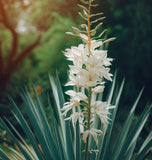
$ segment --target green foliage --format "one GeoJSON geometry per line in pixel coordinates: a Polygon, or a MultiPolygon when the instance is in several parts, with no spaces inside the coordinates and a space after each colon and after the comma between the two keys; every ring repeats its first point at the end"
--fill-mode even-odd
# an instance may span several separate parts
{"type": "MultiPolygon", "coordinates": [[[[150,83],[151,79],[151,72],[148,68],[152,68],[152,62],[151,64],[152,54],[152,49],[151,45],[152,41],[151,37],[152,15],[152,9],[150,6],[151,2],[148,0],[147,1],[143,0],[133,1],[107,0],[105,3],[110,7],[105,11],[109,18],[106,23],[108,24],[108,29],[110,26],[113,35],[117,37],[116,41],[110,46],[110,51],[113,57],[117,57],[116,58],[113,64],[116,69],[117,67],[121,74],[126,76],[129,82],[126,87],[126,92],[125,93],[128,98],[129,99],[136,94],[139,89],[143,86],[145,87],[144,95],[142,101],[143,104],[152,99],[151,95],[152,83],[150,83]],[[132,90],[132,94],[130,94],[130,90],[132,90]]],[[[139,108],[139,113],[141,109],[143,109],[139,108]]],[[[102,7],[102,2],[101,5],[102,7]]]]}
{"type": "MultiPolygon", "coordinates": [[[[64,57],[63,52],[66,48],[70,47],[72,44],[79,43],[79,41],[74,40],[70,38],[71,37],[65,35],[65,33],[70,27],[75,25],[75,23],[72,19],[71,17],[66,17],[64,18],[57,13],[50,15],[55,18],[54,19],[53,23],[49,29],[44,33],[41,40],[41,44],[35,48],[32,52],[27,58],[15,72],[13,75],[8,88],[8,92],[10,96],[14,99],[18,99],[18,95],[17,94],[22,87],[32,81],[36,84],[40,82],[44,90],[46,89],[48,85],[47,80],[48,76],[48,72],[52,75],[54,75],[57,71],[59,75],[62,80],[61,84],[62,83],[66,81],[67,77],[65,76],[67,71],[67,62],[64,57]]],[[[32,36],[27,34],[28,35],[21,36],[20,41],[20,50],[24,48],[25,48],[26,44],[30,42],[31,43],[34,38],[32,34],[32,36]]],[[[8,47],[4,47],[5,51],[8,47]]],[[[5,100],[5,103],[7,103],[7,100],[5,100]]]]}
{"type": "Polygon", "coordinates": [[[57,13],[53,13],[52,16],[55,19],[53,23],[49,29],[43,34],[41,42],[41,45],[36,48],[33,53],[34,53],[34,58],[36,62],[35,65],[36,63],[35,67],[33,64],[33,71],[40,74],[41,75],[38,81],[41,80],[41,84],[42,83],[47,79],[47,76],[46,71],[50,73],[51,75],[55,75],[56,71],[57,71],[59,75],[62,80],[61,84],[62,83],[66,81],[67,77],[65,76],[67,71],[67,62],[64,56],[63,51],[66,50],[64,49],[69,47],[73,44],[77,44],[81,41],[77,39],[75,40],[70,38],[69,36],[65,35],[65,33],[70,27],[75,25],[75,23],[71,17],[67,17],[63,18],[62,16],[57,13]]]}
{"type": "MultiPolygon", "coordinates": [[[[50,116],[51,120],[49,124],[45,114],[43,100],[36,94],[36,90],[34,88],[34,95],[33,100],[28,90],[24,91],[21,95],[23,101],[26,108],[27,113],[32,125],[33,130],[31,129],[23,115],[12,99],[11,100],[14,110],[13,114],[16,119],[19,123],[23,129],[30,143],[31,144],[27,144],[27,143],[10,121],[6,119],[0,119],[1,123],[7,132],[11,137],[14,141],[20,150],[20,152],[10,149],[11,154],[21,159],[38,160],[38,159],[45,160],[56,159],[69,160],[79,160],[83,159],[84,149],[84,144],[82,138],[82,134],[80,130],[78,121],[75,127],[73,126],[71,121],[65,121],[61,115],[60,110],[65,102],[64,97],[59,81],[58,77],[54,79],[50,77],[51,86],[53,93],[54,98],[50,98],[50,96],[46,95],[48,98],[48,105],[50,109],[50,116]],[[21,142],[15,137],[15,133],[17,135],[21,142]]],[[[135,160],[143,159],[148,152],[152,142],[152,133],[149,134],[138,151],[134,152],[138,138],[149,116],[150,110],[152,105],[148,105],[143,112],[134,125],[132,126],[132,122],[137,104],[141,96],[142,92],[141,91],[134,104],[130,112],[121,132],[117,134],[117,138],[112,136],[115,129],[114,125],[121,94],[124,86],[124,80],[120,87],[116,87],[116,79],[114,79],[112,86],[106,99],[110,103],[116,105],[116,109],[111,110],[111,114],[109,118],[113,121],[108,125],[107,132],[104,132],[99,138],[99,142],[97,146],[91,138],[90,136],[89,149],[94,148],[99,150],[98,154],[93,153],[89,155],[88,159],[105,160],[123,160],[121,159],[130,160],[134,156],[135,160]]],[[[0,157],[3,159],[13,159],[6,155],[3,150],[0,150],[0,157]]],[[[97,118],[95,123],[98,128],[103,128],[100,122],[97,118]]],[[[101,95],[97,96],[101,101],[101,95]]]]}

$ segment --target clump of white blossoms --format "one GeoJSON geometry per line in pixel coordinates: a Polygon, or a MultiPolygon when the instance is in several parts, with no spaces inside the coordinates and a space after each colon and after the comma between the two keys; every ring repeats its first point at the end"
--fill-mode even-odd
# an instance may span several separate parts
{"type": "Polygon", "coordinates": [[[69,81],[65,86],[72,86],[76,89],[66,91],[65,93],[70,96],[70,101],[65,103],[62,109],[63,114],[66,120],[72,119],[73,125],[79,120],[80,125],[84,126],[83,140],[86,145],[85,151],[87,155],[88,148],[88,135],[92,135],[97,145],[98,142],[97,136],[102,134],[102,130],[94,128],[93,122],[95,118],[99,118],[104,126],[105,130],[109,121],[108,114],[110,109],[114,108],[114,106],[110,106],[107,102],[97,101],[92,101],[92,96],[93,96],[104,91],[104,85],[106,80],[112,81],[112,75],[109,67],[111,64],[112,59],[107,57],[107,50],[102,49],[103,44],[113,40],[116,38],[111,38],[107,40],[100,39],[105,32],[105,30],[100,33],[99,36],[95,37],[97,29],[99,29],[102,24],[101,20],[106,17],[99,17],[104,13],[91,14],[91,7],[94,7],[93,0],[86,1],[82,0],[85,6],[79,5],[82,9],[84,13],[79,13],[81,17],[87,21],[87,24],[82,24],[80,29],[73,27],[75,33],[67,32],[68,34],[80,37],[84,43],[77,46],[72,46],[71,49],[67,49],[64,53],[68,60],[72,61],[73,65],[69,65],[70,70],[69,71],[69,81]],[[70,116],[66,117],[67,113],[71,114],[71,110],[74,111],[70,116]]]}

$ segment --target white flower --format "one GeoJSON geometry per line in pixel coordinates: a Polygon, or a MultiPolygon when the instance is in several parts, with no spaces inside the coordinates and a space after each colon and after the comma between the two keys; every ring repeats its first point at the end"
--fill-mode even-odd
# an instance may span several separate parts
{"type": "Polygon", "coordinates": [[[72,100],[69,102],[64,103],[64,105],[62,109],[60,110],[65,111],[61,114],[64,115],[66,116],[67,112],[71,110],[72,108],[80,105],[79,101],[74,100],[73,102],[72,100]]]}
{"type": "Polygon", "coordinates": [[[78,119],[83,116],[83,113],[79,112],[76,112],[74,113],[69,117],[64,120],[68,120],[72,119],[72,120],[73,125],[75,125],[78,119]]]}
{"type": "Polygon", "coordinates": [[[78,63],[80,66],[83,60],[83,56],[84,57],[86,53],[85,50],[86,50],[84,45],[82,44],[81,43],[78,47],[72,46],[71,49],[66,49],[66,53],[65,51],[64,53],[68,60],[72,61],[74,65],[78,66],[78,63]]]}
{"type": "Polygon", "coordinates": [[[69,90],[65,92],[67,95],[71,96],[70,102],[68,102],[64,103],[64,105],[62,109],[61,110],[65,112],[61,113],[66,116],[67,112],[71,110],[73,108],[80,105],[80,101],[82,100],[83,101],[87,101],[87,96],[84,94],[80,92],[76,92],[72,90],[69,90]]]}
{"type": "Polygon", "coordinates": [[[74,101],[79,101],[80,103],[80,100],[87,101],[87,96],[84,94],[80,92],[76,92],[73,90],[69,90],[64,93],[70,96],[71,96],[73,101],[76,100],[74,101]]]}
{"type": "Polygon", "coordinates": [[[111,109],[115,108],[115,106],[111,106],[107,104],[107,102],[96,101],[96,103],[95,101],[92,105],[94,110],[95,110],[95,115],[96,113],[97,117],[98,115],[101,121],[101,123],[103,123],[105,128],[106,128],[108,123],[108,118],[110,120],[108,116],[110,113],[109,114],[109,109],[111,109]]]}
{"type": "Polygon", "coordinates": [[[81,75],[76,75],[76,76],[72,74],[70,74],[69,77],[70,80],[67,84],[66,82],[66,86],[71,86],[84,87],[86,81],[86,77],[81,75]]]}
{"type": "Polygon", "coordinates": [[[86,143],[88,135],[91,134],[93,137],[96,143],[97,144],[98,144],[97,135],[99,135],[99,137],[102,133],[102,131],[98,129],[91,128],[90,130],[86,130],[83,135],[83,141],[86,143]]]}
{"type": "Polygon", "coordinates": [[[101,41],[92,40],[91,43],[91,50],[93,51],[97,48],[103,45],[103,42],[101,41]]]}
{"type": "Polygon", "coordinates": [[[107,51],[105,50],[94,50],[93,53],[94,56],[101,60],[102,64],[105,66],[110,66],[111,65],[111,61],[114,59],[110,58],[107,58],[107,51]]]}
{"type": "Polygon", "coordinates": [[[92,91],[94,94],[103,92],[105,87],[103,86],[98,86],[94,88],[93,87],[92,91]]]}
{"type": "Polygon", "coordinates": [[[94,69],[91,69],[88,71],[84,69],[81,69],[80,73],[76,75],[72,74],[72,72],[69,76],[70,82],[66,83],[66,86],[71,86],[84,87],[86,88],[96,86],[96,85],[98,81],[99,76],[97,74],[94,69]]]}
{"type": "Polygon", "coordinates": [[[89,41],[88,40],[88,36],[85,34],[80,34],[80,38],[85,42],[89,41]]]}
{"type": "Polygon", "coordinates": [[[110,69],[108,68],[102,67],[102,68],[98,73],[101,78],[102,76],[106,79],[110,81],[112,81],[112,78],[110,77],[114,76],[110,73],[109,74],[110,69]]]}

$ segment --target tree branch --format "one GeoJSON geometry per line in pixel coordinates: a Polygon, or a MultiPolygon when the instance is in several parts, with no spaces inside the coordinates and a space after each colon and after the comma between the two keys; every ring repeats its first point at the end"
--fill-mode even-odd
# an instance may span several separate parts
{"type": "Polygon", "coordinates": [[[41,36],[39,36],[37,40],[31,45],[20,53],[18,57],[16,59],[13,65],[13,70],[15,70],[18,66],[24,59],[27,55],[29,55],[34,48],[40,43],[41,36]]]}
{"type": "Polygon", "coordinates": [[[2,50],[2,42],[0,40],[0,78],[2,78],[4,73],[4,64],[2,50]]]}
{"type": "Polygon", "coordinates": [[[8,56],[8,66],[10,62],[11,63],[15,57],[17,53],[18,45],[18,35],[14,29],[15,28],[13,28],[9,25],[5,25],[10,31],[12,35],[12,47],[10,52],[8,56]]]}
{"type": "Polygon", "coordinates": [[[4,6],[2,0],[0,0],[0,12],[3,18],[3,20],[6,20],[7,18],[6,11],[5,13],[4,6]]]}
{"type": "Polygon", "coordinates": [[[15,30],[11,25],[9,22],[6,12],[4,8],[4,5],[1,0],[0,1],[0,12],[2,16],[2,20],[1,21],[10,32],[11,32],[12,36],[12,45],[10,53],[8,55],[8,65],[11,65],[11,63],[13,60],[13,59],[17,53],[18,43],[18,35],[15,30]]]}

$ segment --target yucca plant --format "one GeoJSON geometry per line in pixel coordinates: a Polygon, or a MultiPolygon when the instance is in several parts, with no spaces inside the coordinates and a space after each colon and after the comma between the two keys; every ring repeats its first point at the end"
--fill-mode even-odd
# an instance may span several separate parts
{"type": "Polygon", "coordinates": [[[91,160],[130,160],[134,155],[136,160],[142,160],[147,154],[152,144],[152,133],[150,133],[139,150],[135,152],[135,148],[137,143],[138,138],[149,116],[152,105],[148,105],[143,112],[136,123],[132,127],[132,122],[137,104],[142,93],[141,91],[134,104],[130,112],[121,132],[118,135],[114,144],[113,139],[113,134],[115,119],[121,94],[124,86],[124,79],[121,84],[120,87],[116,86],[116,76],[114,76],[112,86],[107,95],[106,101],[103,101],[102,97],[105,86],[105,80],[112,81],[112,75],[110,72],[111,58],[107,58],[107,50],[103,49],[104,44],[116,39],[112,38],[106,40],[101,38],[105,32],[105,29],[96,37],[96,31],[103,24],[99,22],[105,17],[97,18],[104,13],[91,14],[91,7],[97,6],[93,4],[94,0],[85,1],[83,0],[84,5],[78,5],[83,9],[83,13],[79,13],[82,18],[88,22],[81,25],[82,30],[72,27],[75,33],[67,32],[71,35],[78,36],[82,39],[83,43],[76,47],[76,46],[66,50],[65,55],[73,64],[68,67],[70,68],[69,81],[65,86],[71,86],[69,90],[65,92],[69,97],[69,101],[65,100],[58,77],[54,79],[50,77],[51,86],[54,98],[50,98],[49,94],[44,97],[47,97],[47,105],[50,109],[50,113],[51,121],[48,121],[44,109],[44,100],[41,100],[37,94],[36,89],[33,88],[34,96],[26,89],[21,95],[29,118],[32,126],[31,127],[17,106],[14,101],[10,98],[12,104],[14,108],[13,114],[23,129],[29,142],[28,144],[8,119],[0,119],[0,122],[19,148],[19,151],[10,148],[11,155],[8,155],[4,150],[0,149],[0,157],[5,160],[13,159],[40,160],[91,160]]]}
{"type": "MultiPolygon", "coordinates": [[[[0,156],[2,160],[13,160],[17,159],[22,160],[56,160],[60,159],[65,160],[79,160],[83,159],[84,153],[84,143],[82,139],[82,133],[78,121],[76,123],[74,127],[71,121],[64,121],[63,117],[61,114],[60,110],[63,106],[65,102],[64,96],[60,85],[58,77],[54,79],[50,77],[51,84],[54,97],[52,100],[49,95],[46,95],[48,100],[48,105],[50,109],[51,123],[49,124],[44,110],[44,106],[40,98],[36,93],[36,90],[34,90],[34,97],[33,99],[31,93],[27,90],[21,95],[25,105],[29,119],[30,119],[33,130],[32,130],[27,121],[12,99],[10,99],[12,104],[14,108],[13,114],[16,119],[19,123],[23,129],[30,143],[30,144],[25,141],[20,134],[7,119],[4,120],[0,119],[1,123],[4,128],[14,141],[20,150],[18,151],[12,148],[8,148],[10,151],[5,152],[5,150],[0,149],[0,156]],[[19,138],[18,140],[15,135],[15,133],[19,138]],[[53,101],[54,106],[50,104],[53,101]]],[[[116,81],[114,77],[114,79],[111,88],[107,97],[108,102],[115,105],[116,107],[111,113],[110,117],[112,122],[107,126],[107,131],[100,136],[98,140],[98,145],[91,139],[89,144],[89,148],[93,148],[97,151],[90,153],[89,151],[88,159],[103,160],[130,160],[134,154],[135,149],[138,138],[143,128],[150,113],[151,106],[147,106],[133,127],[131,125],[134,115],[135,109],[142,93],[142,90],[134,103],[121,132],[117,134],[119,135],[114,143],[112,141],[112,133],[116,115],[120,98],[123,89],[124,83],[124,79],[121,85],[116,87],[116,81]]],[[[151,132],[145,140],[143,144],[136,153],[135,160],[143,160],[150,148],[152,144],[152,134],[151,132]]],[[[103,127],[98,119],[96,122],[96,127],[97,125],[99,129],[103,127]]],[[[95,98],[101,100],[101,94],[95,98]]]]}

